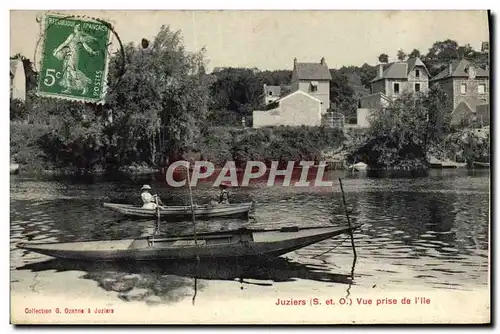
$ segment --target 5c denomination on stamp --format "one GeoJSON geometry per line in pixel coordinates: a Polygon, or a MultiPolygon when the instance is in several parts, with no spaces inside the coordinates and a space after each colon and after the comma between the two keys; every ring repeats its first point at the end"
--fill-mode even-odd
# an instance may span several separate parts
{"type": "Polygon", "coordinates": [[[56,97],[85,102],[96,103],[103,103],[106,90],[106,82],[110,40],[110,26],[105,22],[89,18],[71,17],[54,14],[47,14],[43,20],[43,41],[37,92],[40,96],[56,97]]]}

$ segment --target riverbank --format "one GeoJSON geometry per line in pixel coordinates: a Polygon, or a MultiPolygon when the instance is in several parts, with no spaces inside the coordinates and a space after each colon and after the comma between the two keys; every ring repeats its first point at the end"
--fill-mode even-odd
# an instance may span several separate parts
{"type": "MultiPolygon", "coordinates": [[[[355,162],[366,162],[371,170],[408,171],[421,171],[433,166],[419,159],[408,161],[395,159],[397,163],[387,164],[378,162],[371,167],[370,152],[359,151],[368,137],[365,129],[350,129],[344,132],[339,130],[321,127],[281,127],[257,129],[230,127],[211,127],[204,130],[197,142],[184,154],[171,157],[170,161],[194,159],[200,161],[209,161],[217,168],[221,168],[229,161],[235,161],[235,168],[244,168],[247,161],[262,161],[269,167],[272,161],[280,161],[280,169],[284,169],[289,161],[303,161],[326,162],[329,169],[343,169],[355,162]]],[[[59,152],[46,143],[41,144],[49,130],[45,125],[11,123],[11,158],[20,165],[20,173],[51,176],[101,176],[107,174],[119,174],[133,176],[156,174],[169,166],[157,166],[149,161],[136,161],[129,163],[120,163],[120,158],[115,154],[112,160],[107,152],[117,149],[104,146],[98,148],[86,149],[80,148],[63,152],[59,152]]],[[[468,167],[472,167],[472,161],[489,161],[489,127],[478,129],[464,129],[452,133],[447,136],[444,147],[431,149],[430,155],[458,161],[468,161],[468,167]]]]}
{"type": "Polygon", "coordinates": [[[114,146],[102,138],[87,143],[81,138],[75,138],[62,145],[59,137],[52,135],[52,131],[47,125],[18,123],[11,123],[10,133],[11,159],[20,164],[21,173],[52,175],[99,175],[117,172],[134,175],[153,173],[168,166],[158,162],[185,160],[189,157],[213,163],[216,168],[222,168],[227,161],[234,161],[237,168],[244,166],[247,161],[261,161],[269,165],[273,160],[285,164],[289,161],[321,161],[328,153],[342,148],[345,138],[341,130],[322,127],[280,127],[259,129],[230,127],[213,127],[205,128],[195,142],[188,147],[182,148],[183,153],[163,156],[161,152],[157,152],[156,161],[147,160],[144,156],[151,157],[140,152],[131,153],[131,148],[114,146]]]}

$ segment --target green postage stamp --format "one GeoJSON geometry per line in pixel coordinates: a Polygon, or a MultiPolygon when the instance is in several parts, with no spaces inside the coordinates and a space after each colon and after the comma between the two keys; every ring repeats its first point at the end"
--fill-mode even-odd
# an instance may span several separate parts
{"type": "Polygon", "coordinates": [[[43,96],[56,97],[92,103],[102,103],[107,89],[106,84],[108,60],[109,56],[108,49],[110,45],[110,25],[105,22],[89,18],[71,17],[53,14],[47,14],[43,20],[43,31],[38,83],[38,95],[43,96]]]}

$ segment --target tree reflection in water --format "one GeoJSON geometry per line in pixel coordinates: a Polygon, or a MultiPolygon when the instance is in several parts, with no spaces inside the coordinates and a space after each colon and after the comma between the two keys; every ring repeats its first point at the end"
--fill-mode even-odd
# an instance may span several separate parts
{"type": "Polygon", "coordinates": [[[197,261],[189,262],[117,262],[110,263],[102,262],[74,261],[56,259],[24,265],[15,269],[20,270],[29,270],[33,272],[52,270],[56,272],[73,271],[82,271],[86,273],[80,278],[95,280],[104,290],[120,292],[119,297],[124,300],[141,300],[146,302],[169,303],[177,302],[191,295],[193,305],[194,305],[197,294],[207,286],[207,280],[238,281],[241,285],[248,284],[264,286],[271,286],[275,283],[284,282],[290,282],[300,279],[347,284],[353,284],[351,275],[331,273],[329,266],[320,264],[313,265],[294,262],[282,257],[270,260],[223,260],[201,261],[198,265],[197,261]],[[252,282],[248,280],[256,280],[262,282],[252,282]],[[261,281],[273,281],[271,283],[261,281]],[[194,293],[188,290],[194,289],[194,293]]]}

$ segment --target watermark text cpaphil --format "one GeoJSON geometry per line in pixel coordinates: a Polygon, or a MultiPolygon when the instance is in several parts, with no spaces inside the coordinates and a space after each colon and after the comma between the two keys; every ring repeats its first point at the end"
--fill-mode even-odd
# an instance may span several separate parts
{"type": "Polygon", "coordinates": [[[172,187],[183,187],[187,185],[187,178],[180,177],[179,173],[188,170],[191,176],[190,183],[192,187],[197,185],[199,181],[213,181],[212,186],[217,187],[223,184],[229,184],[233,187],[239,186],[242,187],[248,186],[253,181],[265,182],[268,186],[272,186],[278,183],[283,186],[287,186],[306,187],[310,186],[321,187],[333,187],[333,180],[324,180],[327,162],[302,161],[298,162],[294,161],[289,161],[284,168],[278,161],[272,161],[270,167],[260,161],[248,161],[244,168],[236,168],[235,161],[227,161],[225,165],[221,168],[216,169],[213,163],[206,161],[196,161],[193,163],[183,160],[172,163],[165,172],[165,179],[167,184],[172,187]]]}

